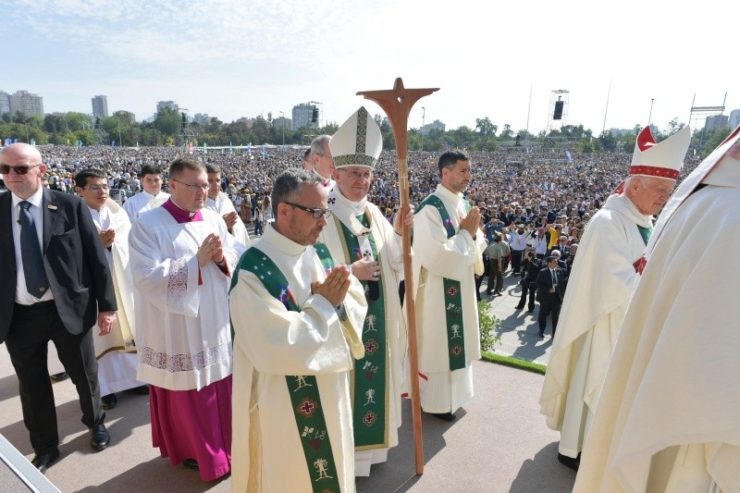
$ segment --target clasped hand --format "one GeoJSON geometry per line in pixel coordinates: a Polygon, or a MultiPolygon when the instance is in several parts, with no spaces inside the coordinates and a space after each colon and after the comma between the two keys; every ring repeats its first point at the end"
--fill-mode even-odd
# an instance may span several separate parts
{"type": "Polygon", "coordinates": [[[348,291],[350,284],[350,270],[345,266],[336,266],[329,274],[323,282],[316,281],[311,283],[311,289],[313,294],[321,295],[329,301],[334,306],[340,305],[343,301],[348,291]]]}

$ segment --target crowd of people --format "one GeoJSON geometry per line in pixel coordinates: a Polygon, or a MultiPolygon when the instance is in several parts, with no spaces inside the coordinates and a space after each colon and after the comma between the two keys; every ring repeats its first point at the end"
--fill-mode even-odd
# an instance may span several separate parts
{"type": "MultiPolygon", "coordinates": [[[[371,465],[386,461],[388,449],[398,444],[401,393],[408,389],[407,338],[398,287],[403,278],[402,235],[413,228],[413,261],[422,411],[448,421],[474,396],[472,362],[481,356],[476,300],[500,295],[509,264],[523,287],[518,309],[534,310],[539,301],[539,338],[551,323],[553,358],[540,402],[549,426],[561,431],[560,462],[577,469],[627,303],[647,262],[642,255],[652,232],[652,219],[668,200],[688,146],[688,129],[662,143],[638,141],[627,180],[627,154],[583,154],[525,147],[482,153],[409,153],[412,212],[402,218],[394,156],[383,148],[379,127],[362,107],[332,136],[317,137],[308,150],[289,147],[251,154],[228,150],[191,154],[175,148],[100,148],[9,146],[2,150],[2,175],[11,193],[0,193],[0,214],[9,209],[11,259],[1,265],[0,273],[17,282],[8,284],[11,316],[0,325],[0,341],[5,341],[21,385],[24,419],[35,453],[33,464],[43,471],[60,457],[54,410],[43,348],[52,340],[77,389],[92,449],[99,452],[110,444],[103,411],[116,406],[116,391],[145,388],[149,393],[153,445],[172,463],[198,470],[206,482],[233,473],[234,491],[311,491],[315,482],[332,491],[353,491],[354,477],[370,475],[371,465]],[[681,138],[686,141],[675,154],[660,154],[681,138]],[[297,433],[286,433],[285,420],[295,420],[297,433]],[[35,323],[45,327],[31,337],[27,329],[35,323]],[[602,274],[599,293],[588,284],[602,274]],[[558,323],[561,304],[568,323],[558,323]],[[599,387],[589,390],[589,371],[599,387]]],[[[677,466],[655,482],[674,483],[691,474],[677,466]]],[[[700,163],[689,160],[683,171],[686,175],[700,163]]]]}

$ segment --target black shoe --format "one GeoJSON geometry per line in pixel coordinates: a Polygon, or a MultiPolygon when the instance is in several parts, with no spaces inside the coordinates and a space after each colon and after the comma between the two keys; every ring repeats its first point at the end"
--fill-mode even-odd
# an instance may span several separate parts
{"type": "Polygon", "coordinates": [[[60,382],[69,378],[69,375],[65,372],[62,372],[50,375],[50,379],[54,382],[60,382]]]}
{"type": "Polygon", "coordinates": [[[456,417],[453,413],[431,413],[431,415],[439,419],[446,421],[453,421],[457,418],[456,417]]]}
{"type": "Polygon", "coordinates": [[[517,305],[515,308],[517,310],[521,310],[525,307],[517,305]]]}
{"type": "Polygon", "coordinates": [[[91,433],[90,444],[92,449],[97,452],[104,450],[109,445],[110,441],[110,436],[106,428],[101,419],[101,422],[90,429],[91,433]]]}
{"type": "Polygon", "coordinates": [[[529,307],[527,311],[529,312],[527,313],[532,313],[534,311],[534,307],[529,307]]]}
{"type": "Polygon", "coordinates": [[[579,453],[577,458],[572,458],[564,455],[558,452],[558,461],[562,464],[569,468],[575,471],[578,471],[580,463],[581,454],[579,453]]]}
{"type": "Polygon", "coordinates": [[[538,335],[539,338],[542,339],[544,338],[544,334],[543,332],[539,332],[538,335]]]}
{"type": "Polygon", "coordinates": [[[130,392],[140,395],[149,395],[149,386],[147,385],[144,385],[130,389],[130,392]]]}
{"type": "Polygon", "coordinates": [[[117,405],[117,398],[115,394],[112,393],[101,397],[101,407],[105,410],[109,410],[115,408],[117,405]]]}
{"type": "Polygon", "coordinates": [[[183,462],[183,466],[188,469],[193,470],[199,470],[198,462],[194,459],[192,459],[188,458],[190,459],[185,459],[183,462]]]}
{"type": "Polygon", "coordinates": [[[42,474],[59,458],[60,454],[58,448],[54,447],[56,448],[49,449],[44,452],[38,454],[33,458],[31,462],[33,466],[37,468],[42,474]]]}

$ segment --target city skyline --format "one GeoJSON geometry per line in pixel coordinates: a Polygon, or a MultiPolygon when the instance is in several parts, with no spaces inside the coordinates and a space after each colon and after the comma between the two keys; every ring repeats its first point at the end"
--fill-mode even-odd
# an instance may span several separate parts
{"type": "Polygon", "coordinates": [[[561,7],[540,1],[525,10],[512,5],[490,5],[464,0],[454,5],[460,21],[445,8],[414,1],[341,2],[328,0],[311,5],[290,1],[268,3],[217,1],[186,5],[166,0],[144,5],[132,1],[9,0],[3,30],[11,39],[24,40],[6,55],[2,89],[7,91],[21,88],[43,96],[46,113],[73,111],[88,113],[92,95],[107,95],[111,114],[120,110],[134,112],[139,120],[150,118],[158,101],[173,100],[190,115],[203,112],[227,122],[243,117],[290,115],[294,105],[310,101],[322,102],[322,123],[341,123],[362,104],[373,114],[383,113],[376,105],[355,95],[358,90],[391,88],[395,77],[402,76],[407,87],[440,87],[440,91],[418,102],[410,115],[409,126],[415,128],[438,119],[452,129],[464,125],[474,128],[476,118],[487,117],[501,129],[507,122],[515,130],[528,128],[533,134],[546,128],[552,89],[570,90],[566,124],[582,124],[598,135],[602,128],[629,128],[651,122],[664,130],[673,117],[686,124],[694,95],[696,106],[721,105],[727,91],[725,116],[740,106],[739,70],[720,48],[733,46],[732,27],[715,27],[723,11],[721,2],[709,0],[698,10],[659,2],[646,5],[631,0],[606,13],[595,13],[592,2],[572,1],[561,7]]]}

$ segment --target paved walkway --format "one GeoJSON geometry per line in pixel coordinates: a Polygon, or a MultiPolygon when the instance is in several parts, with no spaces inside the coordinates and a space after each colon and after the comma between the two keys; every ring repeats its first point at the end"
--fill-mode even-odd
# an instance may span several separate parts
{"type": "MultiPolygon", "coordinates": [[[[516,306],[519,302],[522,290],[518,283],[521,278],[511,275],[509,270],[509,275],[504,278],[504,295],[490,298],[483,294],[484,299],[489,299],[490,313],[500,319],[502,323],[497,332],[500,337],[498,344],[494,348],[494,352],[515,357],[523,360],[532,361],[546,365],[548,361],[552,342],[551,330],[549,324],[544,339],[538,339],[538,329],[537,318],[539,303],[531,314],[525,309],[517,311],[516,306]]],[[[485,281],[481,290],[485,294],[485,281]]]]}

